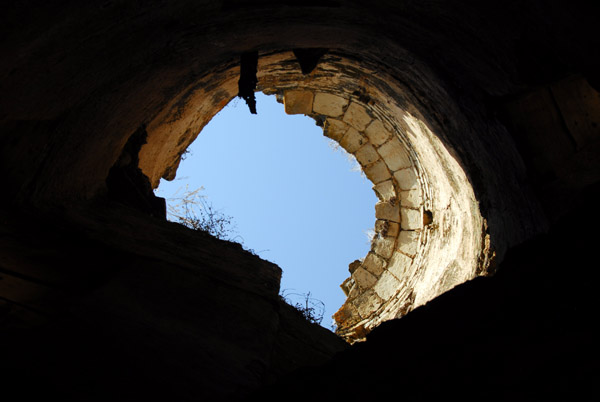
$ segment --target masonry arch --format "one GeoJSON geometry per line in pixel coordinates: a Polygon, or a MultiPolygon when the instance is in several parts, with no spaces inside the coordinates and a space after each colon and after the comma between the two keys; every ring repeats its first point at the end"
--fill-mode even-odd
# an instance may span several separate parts
{"type": "MultiPolygon", "coordinates": [[[[357,57],[349,57],[342,52],[328,51],[309,74],[304,73],[295,53],[289,50],[259,53],[257,73],[257,90],[277,96],[285,105],[287,113],[309,115],[323,127],[324,133],[357,159],[380,201],[374,206],[377,220],[374,224],[377,233],[370,252],[361,260],[349,265],[350,277],[340,285],[349,298],[335,316],[340,335],[352,342],[363,338],[372,329],[383,322],[403,315],[457,285],[487,272],[493,254],[488,233],[464,165],[439,133],[443,128],[426,120],[427,110],[423,110],[409,88],[393,80],[381,66],[357,57]]],[[[227,62],[202,80],[212,80],[209,85],[195,86],[176,99],[147,125],[147,142],[141,149],[139,166],[155,188],[161,178],[173,179],[181,156],[205,124],[237,94],[240,66],[227,62]]],[[[456,107],[434,80],[428,82],[433,96],[443,109],[456,111],[456,107]]]]}

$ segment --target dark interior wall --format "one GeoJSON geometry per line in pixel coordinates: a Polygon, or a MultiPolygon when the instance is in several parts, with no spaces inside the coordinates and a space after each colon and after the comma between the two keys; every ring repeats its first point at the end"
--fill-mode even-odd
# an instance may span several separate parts
{"type": "MultiPolygon", "coordinates": [[[[517,244],[550,227],[554,239],[550,247],[535,243],[537,253],[560,244],[560,235],[569,229],[568,221],[555,225],[561,216],[578,216],[573,211],[591,205],[584,192],[600,180],[600,141],[599,60],[600,37],[596,32],[597,7],[573,1],[278,1],[263,0],[254,2],[230,1],[133,2],[129,1],[85,2],[16,2],[2,7],[0,52],[0,169],[4,178],[2,203],[9,206],[2,220],[3,235],[1,271],[6,279],[15,267],[33,270],[3,283],[1,299],[13,311],[5,317],[20,318],[28,325],[38,320],[30,315],[49,304],[37,275],[54,278],[54,267],[60,279],[79,277],[82,254],[69,252],[72,226],[88,233],[77,247],[107,257],[91,264],[90,273],[69,282],[68,289],[87,289],[69,295],[51,315],[75,303],[90,289],[101,290],[90,302],[93,307],[73,322],[42,332],[60,338],[74,327],[83,332],[80,319],[109,305],[134,306],[127,296],[112,294],[133,271],[113,277],[113,273],[147,264],[169,279],[165,264],[188,268],[177,256],[157,257],[155,248],[165,239],[190,237],[149,217],[149,246],[137,248],[142,231],[130,231],[131,226],[147,227],[135,212],[111,211],[87,217],[109,191],[111,168],[135,169],[136,154],[128,146],[130,138],[143,134],[146,126],[196,85],[209,86],[213,72],[225,65],[235,65],[241,53],[251,50],[266,52],[306,47],[326,48],[379,66],[408,88],[426,122],[439,132],[445,145],[452,149],[468,176],[494,238],[503,238],[505,247],[517,244]],[[38,228],[25,235],[11,211],[25,212],[31,203],[38,207],[59,206],[51,213],[61,215],[66,205],[86,210],[59,232],[50,230],[57,224],[44,213],[27,224],[38,228]],[[435,81],[460,112],[460,122],[437,103],[428,83],[435,81]],[[126,221],[118,224],[121,244],[113,239],[112,223],[126,221]],[[100,275],[105,265],[113,267],[108,276],[100,275]],[[56,240],[44,247],[46,237],[56,240]],[[424,65],[421,72],[410,67],[424,65]]],[[[263,289],[249,299],[241,298],[217,311],[237,317],[247,317],[237,310],[251,299],[254,306],[270,305],[266,310],[256,310],[237,340],[245,352],[216,361],[232,363],[232,372],[255,377],[240,386],[256,387],[263,372],[252,362],[301,360],[297,342],[287,335],[302,332],[294,321],[285,321],[277,306],[276,289],[263,289]],[[264,321],[272,324],[270,340],[254,354],[246,354],[254,332],[264,321]],[[270,342],[276,342],[280,351],[271,361],[270,342]],[[278,325],[258,313],[279,319],[278,325]]],[[[186,351],[175,348],[181,334],[199,330],[192,319],[177,331],[148,338],[137,357],[158,345],[172,345],[182,357],[186,351]]],[[[211,342],[236,329],[235,325],[201,324],[211,342]]],[[[191,379],[175,384],[185,397],[200,396],[191,379]]],[[[97,341],[121,342],[119,335],[102,336],[87,334],[82,349],[97,341]]],[[[217,267],[200,254],[201,285],[206,286],[206,275],[217,267]]],[[[133,319],[128,340],[133,345],[146,328],[133,319]]],[[[149,278],[126,283],[133,289],[142,289],[161,280],[149,278]]],[[[45,356],[46,365],[38,368],[37,379],[53,369],[53,356],[45,356]]],[[[160,215],[160,204],[137,205],[145,214],[160,215]]],[[[84,375],[80,375],[76,398],[86,392],[84,375]]],[[[327,346],[312,355],[327,356],[338,346],[327,346]]],[[[544,301],[561,292],[560,285],[547,292],[544,301]]],[[[117,322],[113,316],[97,325],[109,327],[117,322]]],[[[167,354],[150,364],[162,365],[170,360],[167,354]]],[[[142,198],[149,195],[148,183],[141,184],[142,198]]],[[[142,366],[143,360],[128,359],[133,368],[142,366]]],[[[530,262],[542,266],[552,265],[551,259],[530,262]]],[[[238,283],[224,287],[237,296],[238,283]]],[[[13,379],[28,375],[26,364],[13,379]]],[[[267,276],[276,276],[276,268],[264,268],[267,276]]],[[[26,361],[36,365],[35,348],[26,361]]],[[[240,277],[225,272],[219,281],[240,277]]],[[[146,314],[130,314],[146,324],[146,314]]],[[[113,192],[127,191],[122,185],[112,185],[113,192]]],[[[33,343],[45,338],[27,333],[33,343]]],[[[520,336],[510,333],[511,342],[518,344],[520,336]]],[[[539,270],[526,283],[534,286],[539,270]]],[[[554,275],[551,283],[561,283],[561,275],[554,275]]],[[[569,251],[564,252],[562,264],[567,264],[569,251]]],[[[227,385],[215,384],[216,394],[227,385]]],[[[10,361],[20,361],[18,351],[10,361]]],[[[209,297],[198,304],[215,302],[209,297]]],[[[137,379],[143,385],[146,373],[137,379]]],[[[154,300],[146,294],[140,300],[154,300]]],[[[594,303],[588,299],[576,303],[594,303]]]]}
{"type": "MultiPolygon", "coordinates": [[[[481,107],[492,105],[498,98],[520,93],[530,87],[561,78],[570,73],[594,74],[594,50],[597,45],[589,10],[561,2],[485,2],[458,2],[451,5],[437,1],[413,2],[349,2],[337,1],[321,3],[252,1],[155,3],[107,2],[101,5],[66,4],[52,7],[42,4],[12,5],[3,13],[4,45],[2,92],[3,162],[9,181],[5,192],[26,199],[86,199],[103,191],[105,178],[129,136],[160,112],[170,100],[217,65],[234,60],[245,50],[256,49],[263,51],[315,46],[339,49],[359,57],[370,57],[390,69],[407,62],[395,58],[394,46],[407,49],[431,68],[463,110],[477,119],[487,119],[481,107]],[[26,167],[20,160],[21,153],[29,153],[26,167]]],[[[416,82],[409,82],[426,109],[431,101],[416,82]]],[[[441,124],[451,123],[447,116],[439,116],[441,124]]],[[[400,80],[411,80],[398,71],[400,80]]],[[[474,156],[461,155],[466,161],[474,156]]]]}

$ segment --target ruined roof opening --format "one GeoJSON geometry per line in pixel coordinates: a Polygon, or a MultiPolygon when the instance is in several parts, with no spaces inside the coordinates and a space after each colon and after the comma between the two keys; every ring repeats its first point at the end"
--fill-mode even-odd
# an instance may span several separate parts
{"type": "MultiPolygon", "coordinates": [[[[176,207],[178,216],[185,212],[181,207],[181,198],[186,190],[203,189],[198,194],[217,216],[231,218],[233,232],[223,234],[226,239],[241,243],[244,247],[264,259],[276,263],[283,270],[280,293],[291,304],[303,303],[305,295],[309,294],[312,301],[324,303],[324,308],[316,316],[324,328],[332,329],[332,316],[344,302],[345,296],[339,286],[348,275],[348,265],[353,261],[364,257],[371,246],[366,232],[373,228],[375,196],[370,183],[360,172],[360,167],[349,159],[349,155],[332,148],[333,141],[323,135],[323,129],[315,124],[314,120],[303,115],[287,115],[275,96],[266,96],[259,92],[256,96],[258,115],[252,115],[242,100],[235,98],[212,119],[189,147],[173,181],[162,180],[156,191],[157,196],[166,198],[169,209],[176,207]]],[[[216,219],[210,221],[206,215],[200,217],[210,225],[217,224],[216,219]]],[[[178,221],[177,217],[170,215],[169,220],[178,221]]]]}
{"type": "MultiPolygon", "coordinates": [[[[294,52],[289,51],[260,53],[257,62],[257,90],[282,98],[287,114],[307,114],[323,125],[324,133],[357,159],[379,198],[375,206],[375,238],[371,249],[361,262],[350,266],[350,277],[341,284],[348,298],[335,316],[338,334],[351,342],[363,339],[366,333],[384,321],[402,316],[418,306],[461,283],[486,272],[492,250],[473,189],[458,155],[444,139],[444,127],[440,126],[438,116],[420,101],[415,91],[387,74],[386,68],[375,61],[351,57],[333,50],[323,55],[314,70],[307,74],[303,73],[294,52]]],[[[140,167],[156,187],[160,178],[173,179],[182,154],[203,126],[236,95],[240,68],[236,60],[214,70],[168,107],[148,127],[148,142],[140,152],[140,167]]],[[[422,84],[441,109],[450,114],[457,113],[455,105],[424,66],[413,66],[423,76],[422,84]]],[[[467,125],[457,114],[450,116],[454,126],[467,125]]]]}

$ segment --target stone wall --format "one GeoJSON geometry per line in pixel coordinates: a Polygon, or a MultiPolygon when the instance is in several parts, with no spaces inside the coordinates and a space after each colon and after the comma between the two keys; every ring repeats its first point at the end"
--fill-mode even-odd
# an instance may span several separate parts
{"type": "MultiPolygon", "coordinates": [[[[340,334],[352,342],[385,326],[393,342],[375,349],[395,387],[398,362],[407,365],[404,349],[414,347],[410,356],[422,365],[409,373],[426,391],[457,377],[465,390],[473,377],[493,388],[507,384],[512,371],[498,371],[498,363],[525,356],[515,387],[528,378],[523,371],[550,368],[560,375],[539,379],[539,388],[564,383],[565,395],[593,377],[588,373],[595,340],[592,297],[594,265],[568,258],[593,252],[593,238],[583,236],[595,202],[584,203],[584,194],[600,180],[600,139],[598,5],[592,2],[520,0],[496,1],[294,1],[60,2],[36,0],[5,5],[0,16],[3,38],[0,55],[0,171],[3,176],[0,257],[0,334],[9,348],[2,377],[14,390],[60,400],[167,400],[230,399],[233,386],[243,395],[281,376],[287,364],[305,367],[328,359],[340,345],[339,339],[292,318],[276,297],[277,268],[231,247],[192,235],[159,218],[161,203],[151,194],[161,178],[174,179],[181,155],[211,118],[237,95],[241,56],[257,53],[257,89],[283,99],[289,112],[309,114],[324,126],[324,132],[358,160],[377,193],[377,237],[367,257],[350,265],[351,276],[343,285],[350,298],[337,315],[340,334]],[[476,276],[494,273],[509,250],[552,228],[554,241],[531,246],[545,259],[527,258],[536,269],[529,276],[511,275],[508,286],[488,297],[476,291],[454,306],[460,310],[477,309],[477,314],[456,316],[429,301],[441,293],[444,301],[462,293],[455,286],[476,276]],[[391,320],[425,303],[440,314],[409,314],[400,320],[391,320]],[[418,342],[398,342],[405,326],[417,329],[418,342]],[[483,350],[492,351],[490,360],[467,359],[483,350]],[[554,227],[567,212],[573,221],[554,227]],[[446,318],[456,326],[435,326],[446,318]],[[559,246],[561,260],[551,259],[559,246]],[[523,297],[513,298],[515,288],[523,297]]],[[[375,367],[372,360],[341,357],[342,367],[375,367]]],[[[524,395],[508,390],[509,399],[542,399],[538,388],[528,387],[524,395]]],[[[366,351],[373,337],[350,348],[366,351]]],[[[477,289],[484,277],[466,285],[477,289]]]]}

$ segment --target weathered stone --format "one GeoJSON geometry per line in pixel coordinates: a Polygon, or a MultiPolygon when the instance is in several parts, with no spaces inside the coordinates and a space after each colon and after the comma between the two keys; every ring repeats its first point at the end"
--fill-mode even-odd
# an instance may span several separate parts
{"type": "Polygon", "coordinates": [[[348,295],[354,286],[355,284],[352,278],[353,277],[349,277],[339,286],[347,297],[348,295]]]}
{"type": "Polygon", "coordinates": [[[377,255],[371,252],[369,252],[366,257],[362,265],[365,269],[371,273],[376,276],[380,276],[384,269],[387,262],[377,255]]]}
{"type": "Polygon", "coordinates": [[[403,191],[400,192],[400,201],[402,206],[410,207],[414,208],[418,208],[421,206],[422,202],[421,194],[419,189],[413,189],[415,190],[403,191]]]}
{"type": "Polygon", "coordinates": [[[371,121],[371,118],[364,107],[356,103],[352,102],[347,109],[343,119],[346,123],[360,131],[364,131],[367,126],[371,121]]]}
{"type": "Polygon", "coordinates": [[[364,172],[368,179],[374,183],[377,184],[391,178],[391,175],[387,167],[383,161],[380,160],[375,163],[367,167],[365,167],[364,172]]]}
{"type": "Polygon", "coordinates": [[[327,118],[324,124],[324,135],[338,142],[340,141],[345,134],[349,128],[347,124],[337,119],[327,118]]]}
{"type": "Polygon", "coordinates": [[[379,155],[376,151],[374,147],[369,143],[367,143],[357,150],[354,154],[359,163],[363,166],[369,165],[373,163],[379,159],[379,155]]]}
{"type": "Polygon", "coordinates": [[[378,219],[375,224],[375,230],[380,236],[393,238],[397,237],[400,231],[400,227],[399,223],[378,219]]]}
{"type": "Polygon", "coordinates": [[[372,287],[377,281],[377,277],[362,267],[358,267],[352,274],[353,279],[360,289],[364,290],[372,287]]]}
{"type": "Polygon", "coordinates": [[[396,198],[396,192],[392,180],[387,180],[373,186],[373,190],[374,190],[378,198],[383,201],[388,201],[396,198]]]}
{"type": "Polygon", "coordinates": [[[406,231],[402,230],[398,237],[398,250],[407,255],[413,257],[415,256],[418,248],[418,244],[420,233],[419,231],[406,231]]]}
{"type": "Polygon", "coordinates": [[[383,123],[379,120],[374,120],[368,126],[365,130],[365,135],[369,138],[370,142],[374,144],[375,146],[379,146],[387,141],[391,136],[390,132],[386,129],[383,123]]]}
{"type": "Polygon", "coordinates": [[[289,90],[284,93],[284,100],[285,112],[290,115],[297,114],[304,114],[308,115],[311,114],[312,110],[314,95],[311,91],[301,90],[289,90]]]}
{"type": "Polygon", "coordinates": [[[375,232],[381,236],[385,236],[387,233],[389,225],[389,221],[377,219],[375,223],[374,228],[375,232]]]}
{"type": "Polygon", "coordinates": [[[400,232],[400,224],[395,222],[388,222],[388,227],[387,236],[390,237],[397,237],[399,232],[400,232]]]}
{"type": "Polygon", "coordinates": [[[396,277],[388,271],[385,271],[381,276],[376,284],[373,289],[378,296],[384,300],[387,300],[393,296],[398,290],[400,286],[400,283],[396,277]]]}
{"type": "Polygon", "coordinates": [[[403,230],[410,230],[421,229],[423,225],[423,215],[420,210],[405,208],[400,208],[401,222],[401,226],[403,230]]]}
{"type": "Polygon", "coordinates": [[[353,154],[364,144],[369,140],[365,137],[359,132],[355,128],[350,127],[340,141],[340,145],[348,152],[353,154]]]}
{"type": "Polygon", "coordinates": [[[418,189],[418,182],[417,177],[415,171],[411,168],[407,168],[395,172],[394,177],[396,180],[400,189],[405,190],[418,189]]]}
{"type": "Polygon", "coordinates": [[[388,260],[392,255],[394,250],[395,242],[395,238],[391,237],[381,237],[374,240],[373,245],[373,251],[380,256],[388,260]]]}
{"type": "Polygon", "coordinates": [[[349,264],[349,268],[348,268],[351,275],[361,264],[361,262],[360,260],[356,260],[349,264]]]}
{"type": "Polygon", "coordinates": [[[374,312],[382,305],[383,301],[372,289],[370,289],[355,299],[352,303],[357,309],[361,317],[366,317],[374,312]]]}
{"type": "Polygon", "coordinates": [[[408,271],[410,267],[413,262],[412,258],[409,257],[401,253],[394,253],[388,264],[387,271],[391,273],[401,281],[405,275],[408,271]]]}
{"type": "Polygon", "coordinates": [[[402,144],[395,136],[379,148],[378,151],[382,158],[390,169],[390,170],[394,171],[405,168],[411,167],[412,165],[405,147],[402,144]]]}
{"type": "Polygon", "coordinates": [[[394,203],[386,202],[377,202],[375,206],[376,215],[377,219],[383,219],[395,222],[400,222],[400,209],[398,205],[394,203]]]}
{"type": "Polygon", "coordinates": [[[352,325],[359,321],[360,321],[360,316],[357,309],[353,305],[349,303],[345,303],[333,316],[333,317],[337,324],[343,323],[346,325],[352,325]]]}
{"type": "Polygon", "coordinates": [[[344,107],[348,104],[348,100],[336,95],[331,94],[327,93],[317,92],[314,97],[313,107],[313,111],[318,114],[320,114],[332,117],[337,117],[343,114],[344,107]]]}

